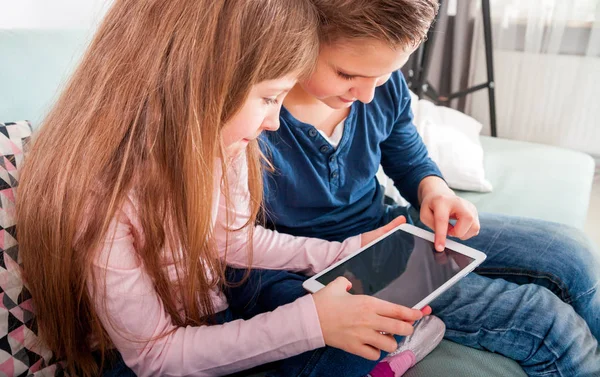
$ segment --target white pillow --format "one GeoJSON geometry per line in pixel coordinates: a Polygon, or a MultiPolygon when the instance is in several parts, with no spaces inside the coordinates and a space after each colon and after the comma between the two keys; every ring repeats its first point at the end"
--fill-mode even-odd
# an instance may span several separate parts
{"type": "Polygon", "coordinates": [[[483,158],[484,158],[483,150],[479,138],[482,126],[478,121],[456,110],[442,106],[438,106],[427,100],[418,100],[417,96],[411,93],[412,107],[415,125],[427,148],[431,157],[439,167],[449,186],[454,189],[469,191],[492,192],[492,185],[485,177],[483,158]]]}
{"type": "MultiPolygon", "coordinates": [[[[483,161],[483,149],[480,143],[479,136],[482,125],[474,119],[456,110],[441,106],[437,106],[426,100],[419,100],[417,96],[411,92],[411,106],[414,116],[414,123],[426,146],[432,159],[436,162],[449,186],[454,189],[469,191],[492,192],[492,185],[485,177],[483,161]]],[[[402,205],[408,204],[400,195],[390,178],[386,176],[380,166],[377,176],[380,184],[384,186],[386,195],[402,205]]]]}
{"type": "Polygon", "coordinates": [[[403,206],[407,206],[409,205],[408,201],[403,198],[395,186],[393,180],[384,173],[383,169],[380,165],[377,174],[376,172],[376,177],[380,185],[385,188],[385,195],[393,200],[397,204],[403,206]]]}

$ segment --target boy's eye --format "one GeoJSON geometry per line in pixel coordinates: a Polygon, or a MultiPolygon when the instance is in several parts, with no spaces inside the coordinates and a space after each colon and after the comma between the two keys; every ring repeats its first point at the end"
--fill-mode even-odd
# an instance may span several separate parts
{"type": "Polygon", "coordinates": [[[271,105],[278,104],[278,102],[277,98],[263,98],[263,102],[267,105],[271,105]]]}
{"type": "Polygon", "coordinates": [[[337,71],[338,76],[339,76],[343,79],[347,80],[351,80],[355,77],[350,75],[349,75],[339,71],[337,71]]]}

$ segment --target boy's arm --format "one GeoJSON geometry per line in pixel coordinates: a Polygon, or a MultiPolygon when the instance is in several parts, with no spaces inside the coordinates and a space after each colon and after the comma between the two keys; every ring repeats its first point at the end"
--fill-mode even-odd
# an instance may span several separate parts
{"type": "Polygon", "coordinates": [[[420,221],[435,231],[435,244],[438,251],[444,250],[447,234],[465,240],[478,234],[480,227],[477,211],[473,204],[459,197],[448,187],[435,163],[429,157],[425,146],[413,123],[410,94],[404,78],[400,72],[392,75],[390,90],[397,93],[391,93],[398,103],[397,108],[398,112],[389,137],[381,145],[382,156],[381,163],[385,173],[392,179],[402,195],[406,199],[414,206],[420,209],[420,221]],[[450,219],[458,220],[454,225],[449,224],[450,219]]]}
{"type": "Polygon", "coordinates": [[[422,180],[419,184],[418,189],[418,201],[420,205],[426,197],[434,194],[445,195],[455,195],[452,189],[450,189],[446,182],[442,179],[436,176],[428,176],[422,180]]]}
{"type": "Polygon", "coordinates": [[[395,73],[391,78],[390,89],[392,97],[396,99],[396,117],[390,133],[387,139],[381,143],[381,164],[387,176],[391,178],[403,197],[409,201],[413,206],[419,208],[421,203],[421,191],[427,191],[427,187],[421,188],[421,183],[427,177],[433,176],[444,183],[441,173],[437,166],[429,156],[426,147],[413,123],[413,115],[411,109],[411,102],[409,90],[401,73],[395,73]]]}

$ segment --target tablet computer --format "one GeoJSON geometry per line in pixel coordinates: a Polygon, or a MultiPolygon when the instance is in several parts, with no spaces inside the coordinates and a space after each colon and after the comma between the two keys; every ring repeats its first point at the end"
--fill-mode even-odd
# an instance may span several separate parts
{"type": "Polygon", "coordinates": [[[347,278],[353,283],[350,293],[369,295],[404,306],[420,310],[486,260],[486,255],[479,251],[450,240],[446,240],[446,249],[442,252],[437,252],[434,247],[434,234],[409,224],[403,224],[304,282],[303,287],[310,292],[315,293],[341,275],[347,278]]]}

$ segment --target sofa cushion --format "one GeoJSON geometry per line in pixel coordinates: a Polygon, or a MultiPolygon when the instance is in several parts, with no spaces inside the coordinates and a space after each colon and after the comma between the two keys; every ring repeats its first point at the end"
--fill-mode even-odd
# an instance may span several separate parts
{"type": "Polygon", "coordinates": [[[405,373],[404,377],[446,377],[450,376],[473,377],[525,377],[527,376],[520,366],[514,361],[497,354],[478,350],[445,340],[443,340],[437,348],[414,367],[405,373]]]}
{"type": "Polygon", "coordinates": [[[586,219],[593,179],[595,162],[588,154],[557,147],[512,140],[487,137],[482,137],[481,141],[485,151],[485,164],[486,176],[495,188],[493,193],[457,192],[460,196],[474,203],[480,212],[498,213],[557,222],[583,229],[586,219]]]}
{"type": "Polygon", "coordinates": [[[37,335],[37,328],[34,318],[31,296],[22,278],[22,266],[18,251],[16,232],[15,199],[19,176],[19,169],[22,164],[24,155],[31,133],[31,128],[28,122],[18,122],[16,123],[0,123],[0,203],[0,374],[8,376],[63,376],[64,372],[62,365],[54,363],[52,352],[45,347],[37,335]]]}

